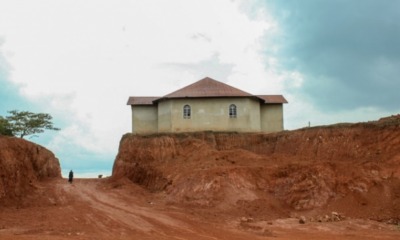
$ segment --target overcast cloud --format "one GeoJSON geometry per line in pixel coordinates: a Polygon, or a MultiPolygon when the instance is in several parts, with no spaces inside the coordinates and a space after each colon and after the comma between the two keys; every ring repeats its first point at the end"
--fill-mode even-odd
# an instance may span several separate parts
{"type": "Polygon", "coordinates": [[[400,112],[398,90],[400,86],[399,45],[400,2],[393,0],[379,1],[365,0],[361,1],[287,0],[283,1],[179,0],[162,1],[152,0],[57,0],[0,0],[0,115],[5,115],[8,110],[16,109],[50,113],[54,117],[55,125],[63,130],[56,132],[48,132],[36,138],[29,139],[50,148],[60,159],[64,173],[73,168],[76,172],[110,173],[121,136],[131,130],[130,119],[130,109],[126,102],[129,96],[162,96],[207,76],[254,94],[282,94],[290,101],[285,107],[285,128],[292,129],[307,126],[309,121],[314,125],[373,120],[400,112]]]}
{"type": "MultiPolygon", "coordinates": [[[[344,0],[325,1],[321,0],[307,0],[301,1],[289,0],[287,1],[268,1],[269,7],[280,27],[280,35],[277,35],[275,41],[280,43],[278,54],[282,69],[300,72],[305,80],[301,88],[295,89],[299,93],[306,95],[319,110],[332,112],[346,110],[351,110],[362,107],[373,107],[388,111],[399,110],[400,95],[398,91],[400,84],[400,1],[394,0],[379,1],[373,0],[352,1],[344,0]]],[[[288,91],[294,90],[287,87],[288,91]]]]}
{"type": "Polygon", "coordinates": [[[204,77],[209,76],[241,88],[247,91],[258,90],[281,91],[281,84],[264,69],[260,54],[262,47],[261,39],[271,26],[262,14],[250,19],[241,9],[240,3],[227,0],[191,1],[139,1],[121,0],[117,1],[95,0],[80,1],[76,0],[45,0],[31,1],[15,0],[11,1],[0,0],[0,36],[4,39],[1,53],[4,58],[2,86],[13,89],[7,95],[3,90],[1,98],[28,102],[29,106],[21,104],[17,107],[7,104],[0,109],[2,114],[11,109],[44,111],[53,115],[56,125],[63,130],[56,132],[48,133],[32,140],[44,145],[54,151],[60,159],[64,172],[73,167],[77,172],[79,168],[94,171],[106,168],[110,171],[122,135],[130,130],[130,107],[125,105],[128,97],[134,95],[164,95],[204,77]]]}

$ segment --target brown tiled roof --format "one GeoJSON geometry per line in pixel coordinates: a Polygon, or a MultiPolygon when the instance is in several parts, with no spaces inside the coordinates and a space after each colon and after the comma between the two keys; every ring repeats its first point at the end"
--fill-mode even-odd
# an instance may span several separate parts
{"type": "Polygon", "coordinates": [[[159,97],[129,97],[127,104],[128,105],[152,105],[154,100],[161,98],[159,97]]]}
{"type": "Polygon", "coordinates": [[[200,80],[190,85],[189,85],[162,97],[163,99],[170,98],[175,98],[196,97],[194,98],[203,97],[244,97],[253,96],[253,95],[228,85],[224,83],[220,82],[208,77],[200,80]]]}
{"type": "Polygon", "coordinates": [[[271,104],[276,103],[288,103],[286,99],[281,95],[257,95],[257,97],[262,99],[264,100],[266,104],[271,103],[271,104]]]}
{"type": "Polygon", "coordinates": [[[180,98],[195,98],[218,97],[252,97],[258,99],[266,104],[287,103],[287,100],[281,95],[253,95],[228,85],[224,83],[220,82],[208,77],[207,77],[192,84],[166,95],[162,97],[130,97],[126,105],[152,105],[157,102],[163,100],[167,99],[180,98]]]}

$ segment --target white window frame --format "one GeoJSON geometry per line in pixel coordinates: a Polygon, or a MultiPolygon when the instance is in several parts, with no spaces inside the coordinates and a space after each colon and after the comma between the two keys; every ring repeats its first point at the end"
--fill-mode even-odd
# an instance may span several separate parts
{"type": "Polygon", "coordinates": [[[235,104],[231,104],[229,107],[229,118],[237,118],[237,106],[235,104]]]}
{"type": "Polygon", "coordinates": [[[191,109],[190,105],[184,105],[183,110],[183,118],[186,119],[190,119],[191,117],[191,109]]]}

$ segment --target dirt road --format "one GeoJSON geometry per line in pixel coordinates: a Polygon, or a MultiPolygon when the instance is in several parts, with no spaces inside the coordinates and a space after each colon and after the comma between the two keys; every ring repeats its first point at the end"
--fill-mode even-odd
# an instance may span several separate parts
{"type": "Polygon", "coordinates": [[[366,220],[349,219],[344,221],[332,223],[313,223],[299,224],[298,219],[279,219],[272,221],[262,221],[256,222],[248,219],[226,216],[219,216],[206,209],[191,209],[170,205],[164,200],[163,193],[150,193],[127,181],[112,182],[107,179],[76,179],[73,184],[68,184],[66,180],[60,179],[42,183],[37,186],[37,195],[28,197],[29,202],[17,207],[0,207],[0,239],[4,240],[19,239],[24,240],[49,239],[53,240],[76,239],[190,239],[199,240],[222,239],[385,239],[400,239],[400,228],[393,225],[388,225],[366,220]]]}

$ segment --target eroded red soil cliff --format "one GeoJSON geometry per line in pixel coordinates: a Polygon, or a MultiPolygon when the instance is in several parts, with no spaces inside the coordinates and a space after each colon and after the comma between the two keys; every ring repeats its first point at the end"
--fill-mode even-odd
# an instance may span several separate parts
{"type": "Polygon", "coordinates": [[[49,178],[61,178],[61,173],[59,161],[52,152],[41,146],[20,138],[0,136],[0,203],[2,206],[7,205],[19,205],[28,204],[28,196],[36,190],[37,182],[49,178]]]}
{"type": "Polygon", "coordinates": [[[216,239],[264,239],[272,237],[279,240],[296,239],[343,239],[356,240],[399,239],[400,233],[398,225],[399,217],[400,180],[399,118],[393,117],[376,122],[357,124],[344,124],[271,134],[200,133],[144,136],[125,135],[121,141],[119,153],[115,162],[112,177],[103,179],[75,179],[72,184],[61,178],[58,161],[51,152],[39,146],[20,139],[0,137],[0,240],[77,239],[191,239],[195,240],[216,239]],[[299,219],[305,221],[301,225],[299,219]]]}
{"type": "Polygon", "coordinates": [[[374,219],[387,222],[398,223],[400,216],[400,118],[396,116],[375,122],[352,124],[342,124],[269,134],[244,134],[207,132],[180,134],[162,134],[147,136],[140,136],[128,134],[123,137],[113,170],[113,178],[126,177],[152,191],[165,193],[165,198],[169,203],[199,208],[211,208],[220,214],[246,216],[258,219],[273,219],[302,214],[316,219],[334,211],[349,217],[374,219]]]}

